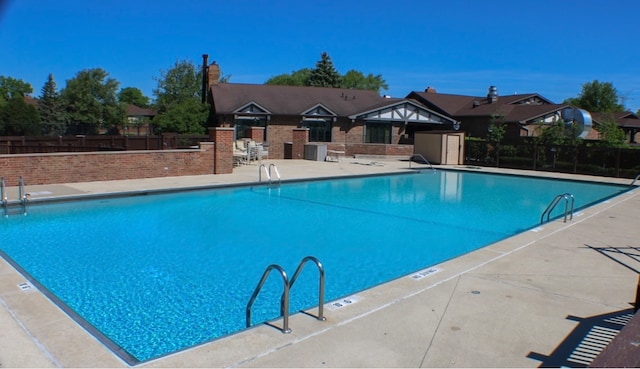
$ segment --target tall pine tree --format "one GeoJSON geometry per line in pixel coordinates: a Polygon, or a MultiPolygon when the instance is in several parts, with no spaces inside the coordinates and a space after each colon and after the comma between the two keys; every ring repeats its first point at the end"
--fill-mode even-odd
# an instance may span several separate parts
{"type": "Polygon", "coordinates": [[[48,80],[41,89],[41,95],[37,105],[41,120],[44,134],[48,134],[59,135],[64,133],[64,108],[59,95],[56,84],[54,80],[53,74],[49,74],[48,80]]]}
{"type": "Polygon", "coordinates": [[[335,68],[331,59],[327,52],[323,52],[321,55],[321,60],[316,63],[316,68],[312,70],[309,76],[309,85],[317,87],[330,87],[337,88],[341,86],[342,78],[335,68]]]}

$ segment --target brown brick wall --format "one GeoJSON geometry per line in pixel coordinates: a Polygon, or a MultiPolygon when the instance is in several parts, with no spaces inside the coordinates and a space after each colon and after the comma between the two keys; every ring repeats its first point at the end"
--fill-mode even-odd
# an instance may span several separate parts
{"type": "Polygon", "coordinates": [[[309,128],[294,128],[292,134],[293,138],[292,143],[292,159],[304,159],[304,145],[309,142],[309,128]]]}
{"type": "Polygon", "coordinates": [[[214,143],[206,142],[200,144],[200,149],[194,150],[129,151],[125,152],[58,153],[46,154],[0,155],[0,176],[4,177],[8,186],[17,186],[19,176],[23,176],[27,185],[100,181],[193,175],[213,174],[214,152],[214,143]]]}
{"type": "Polygon", "coordinates": [[[213,139],[215,143],[214,166],[213,164],[214,174],[227,174],[233,172],[233,152],[234,148],[233,144],[234,140],[234,128],[223,128],[218,127],[210,129],[209,135],[213,135],[213,139]]]}

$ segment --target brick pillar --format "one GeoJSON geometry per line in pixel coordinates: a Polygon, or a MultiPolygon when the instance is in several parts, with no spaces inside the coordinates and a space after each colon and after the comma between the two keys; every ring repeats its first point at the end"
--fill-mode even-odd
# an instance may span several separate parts
{"type": "Polygon", "coordinates": [[[248,133],[248,138],[250,138],[257,143],[263,143],[264,139],[265,127],[250,127],[247,133],[248,133]]]}
{"type": "Polygon", "coordinates": [[[294,128],[292,133],[293,137],[292,144],[292,159],[304,159],[304,145],[309,142],[309,128],[294,128]]]}
{"type": "Polygon", "coordinates": [[[233,148],[234,128],[229,128],[215,127],[209,129],[210,135],[212,135],[215,144],[214,149],[214,174],[227,174],[233,172],[233,148]]]}

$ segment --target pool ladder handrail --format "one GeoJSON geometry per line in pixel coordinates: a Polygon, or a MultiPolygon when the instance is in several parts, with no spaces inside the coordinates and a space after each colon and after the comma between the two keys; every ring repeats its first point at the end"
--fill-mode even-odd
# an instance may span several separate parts
{"type": "Polygon", "coordinates": [[[4,210],[4,214],[7,215],[8,199],[8,197],[6,187],[6,182],[4,178],[5,177],[0,177],[0,195],[2,206],[4,210]]]}
{"type": "Polygon", "coordinates": [[[273,169],[278,181],[277,186],[278,187],[280,187],[281,183],[281,177],[276,165],[272,162],[268,167],[264,164],[260,164],[259,168],[258,172],[259,170],[258,182],[262,182],[262,172],[263,168],[266,176],[267,176],[269,183],[269,187],[273,187],[272,176],[272,167],[273,169]]]}
{"type": "Polygon", "coordinates": [[[25,187],[25,183],[24,179],[21,175],[19,178],[18,188],[19,196],[19,201],[21,205],[23,214],[26,215],[27,213],[27,209],[28,195],[26,192],[25,187]]]}
{"type": "Polygon", "coordinates": [[[413,160],[414,157],[418,157],[422,159],[424,163],[428,164],[430,169],[434,171],[435,173],[435,169],[432,165],[423,155],[418,153],[415,153],[411,155],[409,159],[409,168],[411,168],[411,164],[413,160]]]}
{"type": "Polygon", "coordinates": [[[635,176],[637,177],[635,177],[630,185],[630,187],[634,186],[638,180],[639,178],[640,180],[640,173],[635,176]]]}
{"type": "Polygon", "coordinates": [[[564,223],[568,222],[567,221],[567,217],[569,214],[569,220],[572,220],[573,216],[574,206],[574,196],[569,193],[563,193],[565,194],[560,194],[555,197],[549,204],[545,210],[542,214],[540,220],[540,224],[543,224],[545,221],[544,219],[546,214],[546,221],[548,222],[549,221],[551,212],[553,211],[559,202],[563,199],[565,200],[564,219],[564,223]],[[570,210],[568,206],[569,202],[569,198],[571,201],[571,205],[570,210]]]}
{"type": "Polygon", "coordinates": [[[286,273],[282,267],[276,264],[272,264],[268,266],[263,274],[261,279],[253,293],[246,307],[246,326],[248,329],[251,325],[251,308],[270,273],[274,269],[279,272],[283,280],[284,287],[280,303],[281,315],[283,318],[283,324],[281,331],[286,334],[291,333],[289,326],[289,302],[290,290],[297,279],[307,261],[311,261],[315,263],[319,272],[319,293],[318,314],[315,318],[324,322],[327,319],[323,316],[324,296],[324,269],[321,262],[316,258],[312,256],[306,256],[299,264],[291,280],[288,279],[286,273]]]}

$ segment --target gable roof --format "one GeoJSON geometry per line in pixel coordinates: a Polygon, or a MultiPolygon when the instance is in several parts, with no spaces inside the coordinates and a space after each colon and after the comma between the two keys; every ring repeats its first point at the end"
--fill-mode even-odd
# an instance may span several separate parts
{"type": "Polygon", "coordinates": [[[129,116],[146,116],[153,117],[157,115],[157,111],[152,109],[144,108],[131,104],[127,105],[127,110],[126,115],[129,116]]]}
{"type": "Polygon", "coordinates": [[[386,99],[378,95],[377,91],[316,87],[246,84],[223,83],[210,86],[211,100],[216,114],[232,114],[239,108],[253,102],[275,115],[302,115],[319,104],[339,116],[348,116],[366,110],[370,107],[380,103],[386,99]]]}
{"type": "Polygon", "coordinates": [[[502,114],[507,122],[527,122],[543,116],[548,115],[570,106],[565,104],[554,104],[549,100],[537,94],[532,93],[500,96],[497,101],[492,103],[485,97],[436,93],[432,92],[421,92],[413,91],[407,97],[416,99],[432,109],[459,119],[467,117],[490,116],[496,114],[502,114]],[[535,100],[539,103],[530,103],[535,100]]]}
{"type": "Polygon", "coordinates": [[[622,128],[640,128],[640,120],[637,115],[629,111],[619,112],[605,113],[599,112],[591,113],[594,123],[601,124],[605,121],[612,118],[616,121],[617,125],[622,128]]]}

